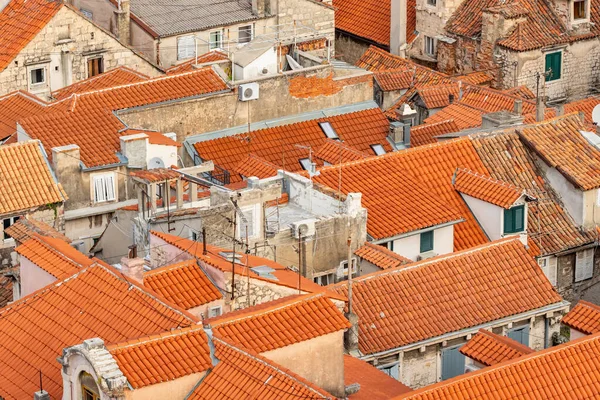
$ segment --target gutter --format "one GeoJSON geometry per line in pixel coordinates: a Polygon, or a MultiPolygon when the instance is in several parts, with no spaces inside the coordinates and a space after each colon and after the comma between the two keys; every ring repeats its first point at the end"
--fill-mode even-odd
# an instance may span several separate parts
{"type": "Polygon", "coordinates": [[[370,243],[377,244],[386,243],[390,241],[404,238],[431,231],[460,223],[467,221],[463,218],[460,219],[444,223],[421,229],[404,233],[397,235],[376,240],[370,243]]]}

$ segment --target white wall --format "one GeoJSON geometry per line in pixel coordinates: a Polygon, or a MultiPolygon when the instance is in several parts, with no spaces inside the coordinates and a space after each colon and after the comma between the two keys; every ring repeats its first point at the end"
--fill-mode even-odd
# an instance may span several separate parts
{"type": "Polygon", "coordinates": [[[148,168],[152,167],[149,163],[152,158],[157,157],[162,159],[166,168],[168,168],[172,165],[178,166],[177,151],[177,147],[175,146],[162,145],[148,144],[147,151],[147,156],[146,163],[148,168]]]}
{"type": "Polygon", "coordinates": [[[21,296],[23,297],[28,295],[56,281],[56,278],[39,267],[25,257],[20,257],[20,269],[21,291],[21,296]]]}
{"type": "MultiPolygon", "coordinates": [[[[277,54],[275,51],[274,47],[272,47],[259,56],[254,60],[244,67],[234,64],[235,72],[235,80],[248,80],[256,77],[269,75],[277,73],[277,54]],[[267,68],[267,73],[263,73],[263,68],[267,68]]],[[[243,55],[243,48],[239,54],[243,55]]],[[[261,44],[257,45],[261,47],[261,44]]]]}
{"type": "MultiPolygon", "coordinates": [[[[440,228],[434,230],[434,246],[433,251],[439,255],[452,253],[454,249],[453,247],[454,243],[453,234],[454,236],[454,225],[451,225],[440,228]]],[[[420,234],[417,234],[409,236],[403,238],[394,240],[393,249],[394,252],[412,260],[416,261],[417,257],[420,253],[420,234]]]]}
{"type": "Polygon", "coordinates": [[[503,215],[504,209],[493,204],[480,200],[468,195],[461,193],[461,195],[488,237],[493,241],[501,238],[503,234],[503,215]]]}
{"type": "Polygon", "coordinates": [[[570,341],[576,340],[583,337],[587,336],[586,334],[582,332],[572,328],[570,328],[570,341]]]}

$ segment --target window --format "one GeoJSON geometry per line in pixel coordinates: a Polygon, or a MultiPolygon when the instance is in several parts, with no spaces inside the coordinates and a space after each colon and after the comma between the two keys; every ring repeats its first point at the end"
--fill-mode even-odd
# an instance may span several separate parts
{"type": "Polygon", "coordinates": [[[573,18],[574,20],[585,19],[587,18],[587,13],[586,11],[587,5],[585,0],[577,0],[573,2],[573,18]]]}
{"type": "Polygon", "coordinates": [[[322,130],[328,139],[339,139],[339,137],[337,133],[334,129],[329,122],[320,122],[319,125],[322,130]]]}
{"type": "MultiPolygon", "coordinates": [[[[343,272],[343,276],[346,277],[348,276],[348,260],[341,262],[341,264],[343,272]]],[[[352,276],[355,276],[357,273],[357,260],[356,258],[352,258],[352,276]]]]}
{"type": "Polygon", "coordinates": [[[82,399],[85,400],[100,400],[100,397],[89,389],[87,387],[83,386],[82,389],[82,399]]]}
{"type": "Polygon", "coordinates": [[[241,43],[247,43],[251,41],[252,39],[252,25],[246,25],[248,26],[243,26],[238,28],[238,42],[241,43]]]}
{"type": "Polygon", "coordinates": [[[508,331],[508,337],[526,346],[529,346],[529,325],[523,325],[525,326],[515,327],[515,328],[508,331]]]}
{"type": "Polygon", "coordinates": [[[376,155],[381,155],[386,154],[386,152],[382,145],[378,144],[375,144],[370,146],[376,155]]]}
{"type": "Polygon", "coordinates": [[[222,48],[222,32],[220,31],[213,31],[215,32],[210,32],[209,37],[209,50],[219,49],[222,48]]]}
{"type": "Polygon", "coordinates": [[[430,251],[432,251],[434,247],[434,231],[432,230],[433,231],[424,232],[420,234],[420,253],[424,253],[430,251]]]}
{"type": "Polygon", "coordinates": [[[561,78],[562,52],[558,52],[550,53],[546,54],[545,59],[545,81],[547,82],[557,80],[561,78]]]}
{"type": "Polygon", "coordinates": [[[115,192],[114,174],[110,173],[112,174],[97,175],[93,177],[93,198],[95,203],[113,201],[116,199],[115,192]]]}
{"type": "Polygon", "coordinates": [[[382,246],[387,248],[388,250],[393,251],[394,251],[394,241],[392,241],[382,244],[382,246]]]}
{"type": "Polygon", "coordinates": [[[6,240],[11,239],[11,236],[7,233],[4,231],[16,222],[19,218],[20,217],[10,217],[12,218],[7,218],[3,220],[3,230],[4,228],[3,235],[3,240],[6,240]]]}
{"type": "Polygon", "coordinates": [[[84,9],[80,9],[80,12],[87,18],[91,20],[93,19],[93,15],[92,11],[91,11],[84,9]]]}
{"type": "Polygon", "coordinates": [[[397,380],[399,380],[399,364],[393,364],[395,365],[381,367],[380,370],[381,371],[387,375],[397,380]]]}
{"type": "Polygon", "coordinates": [[[99,390],[93,376],[86,372],[82,372],[80,375],[80,380],[82,395],[82,400],[100,400],[99,390]]]}
{"type": "Polygon", "coordinates": [[[465,371],[465,357],[459,350],[461,346],[456,346],[454,347],[442,349],[442,355],[441,353],[442,363],[441,372],[442,376],[442,380],[446,380],[463,374],[465,371]]]}
{"type": "Polygon", "coordinates": [[[436,56],[435,40],[434,38],[426,36],[424,36],[424,50],[425,54],[431,56],[436,56]]]}
{"type": "Polygon", "coordinates": [[[37,85],[45,83],[45,68],[35,68],[37,69],[32,69],[30,72],[30,79],[31,85],[37,85]]]}
{"type": "Polygon", "coordinates": [[[556,287],[557,281],[557,257],[544,257],[538,259],[538,264],[552,285],[556,287]]]}
{"type": "Polygon", "coordinates": [[[586,249],[576,253],[575,272],[575,282],[579,282],[588,279],[592,278],[593,274],[594,264],[594,249],[586,249]]]}
{"type": "Polygon", "coordinates": [[[325,275],[324,275],[313,277],[313,281],[318,284],[322,286],[327,286],[327,285],[335,283],[334,280],[334,274],[327,274],[325,275]]]}
{"type": "Polygon", "coordinates": [[[180,60],[188,59],[195,56],[195,39],[193,35],[189,35],[187,36],[182,36],[177,39],[177,59],[180,60]]]}
{"type": "Polygon", "coordinates": [[[437,4],[437,0],[427,0],[427,5],[434,6],[438,5],[437,4]]]}
{"type": "Polygon", "coordinates": [[[303,169],[309,171],[311,170],[311,163],[309,159],[307,158],[302,158],[304,159],[300,159],[299,162],[303,169]]]}
{"type": "Polygon", "coordinates": [[[524,206],[523,205],[517,206],[504,211],[504,234],[509,234],[516,233],[524,231],[524,206]]]}
{"type": "Polygon", "coordinates": [[[97,58],[88,59],[87,63],[88,65],[88,78],[91,77],[98,75],[104,72],[103,65],[103,58],[101,57],[95,57],[97,58]]]}
{"type": "Polygon", "coordinates": [[[256,238],[259,234],[259,222],[260,218],[257,206],[249,206],[241,209],[243,215],[247,222],[244,222],[238,215],[238,225],[239,229],[238,234],[241,239],[244,240],[246,236],[246,225],[248,228],[248,238],[256,238]]]}
{"type": "Polygon", "coordinates": [[[220,306],[215,306],[217,307],[213,307],[209,308],[208,313],[208,318],[213,318],[221,315],[222,313],[222,307],[220,306]]]}

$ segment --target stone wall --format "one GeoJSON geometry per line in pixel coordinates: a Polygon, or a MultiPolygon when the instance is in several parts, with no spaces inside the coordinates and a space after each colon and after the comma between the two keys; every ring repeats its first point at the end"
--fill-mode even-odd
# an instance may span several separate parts
{"type": "Polygon", "coordinates": [[[565,300],[575,303],[581,299],[596,303],[600,302],[600,252],[596,246],[594,257],[594,270],[592,278],[581,282],[574,283],[575,272],[576,252],[558,257],[557,274],[557,290],[565,300]]]}
{"type": "Polygon", "coordinates": [[[336,55],[342,60],[350,64],[355,65],[368,48],[369,48],[370,44],[364,41],[349,36],[339,31],[336,32],[335,51],[336,55]]]}

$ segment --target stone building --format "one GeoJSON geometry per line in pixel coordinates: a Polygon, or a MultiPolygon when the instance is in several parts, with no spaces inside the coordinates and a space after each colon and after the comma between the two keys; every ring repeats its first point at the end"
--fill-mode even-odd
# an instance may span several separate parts
{"type": "Polygon", "coordinates": [[[95,24],[71,6],[60,1],[33,0],[35,1],[10,0],[0,12],[0,46],[3,50],[0,60],[0,95],[17,90],[23,90],[42,97],[49,97],[51,92],[74,83],[120,66],[127,66],[147,75],[154,76],[160,75],[162,71],[149,62],[138,53],[117,40],[107,31],[95,24]]]}

